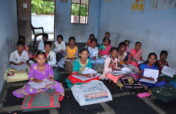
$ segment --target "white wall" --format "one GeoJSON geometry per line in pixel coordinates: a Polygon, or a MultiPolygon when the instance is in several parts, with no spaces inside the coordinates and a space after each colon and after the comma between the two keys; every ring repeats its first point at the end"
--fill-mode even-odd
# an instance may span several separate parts
{"type": "Polygon", "coordinates": [[[70,15],[71,9],[71,0],[68,0],[68,2],[61,2],[61,0],[56,0],[56,13],[55,32],[55,36],[59,35],[57,34],[62,34],[64,36],[64,40],[67,42],[69,37],[71,36],[75,36],[78,43],[79,42],[86,42],[89,36],[89,34],[94,33],[96,37],[98,33],[98,21],[99,16],[100,2],[102,0],[90,0],[89,15],[88,23],[87,25],[81,24],[72,24],[70,23],[71,19],[71,13],[70,15]]]}
{"type": "Polygon", "coordinates": [[[102,0],[101,5],[101,12],[99,24],[99,41],[101,41],[105,32],[108,31],[111,33],[112,44],[116,47],[118,43],[127,39],[131,41],[131,47],[134,47],[134,43],[137,41],[141,41],[142,43],[142,47],[144,51],[144,56],[145,60],[148,53],[153,51],[157,53],[159,55],[160,51],[164,49],[168,50],[169,54],[168,59],[169,62],[172,67],[176,68],[176,52],[175,50],[176,46],[175,41],[176,43],[176,9],[156,10],[150,10],[149,7],[150,0],[146,0],[146,2],[145,9],[143,13],[135,13],[131,11],[131,0],[122,0],[122,4],[120,0],[114,0],[107,2],[109,1],[102,0]]]}
{"type": "Polygon", "coordinates": [[[13,51],[15,48],[18,37],[17,17],[17,11],[16,4],[16,0],[0,0],[0,50],[1,48],[0,53],[0,91],[1,91],[4,80],[3,78],[5,69],[7,69],[9,66],[9,56],[12,50],[13,51]]]}

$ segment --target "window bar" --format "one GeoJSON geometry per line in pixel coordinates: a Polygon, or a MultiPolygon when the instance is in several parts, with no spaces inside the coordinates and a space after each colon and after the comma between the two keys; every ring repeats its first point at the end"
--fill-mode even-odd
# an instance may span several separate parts
{"type": "Polygon", "coordinates": [[[79,7],[79,23],[82,23],[80,22],[80,18],[81,10],[80,12],[81,6],[81,0],[80,0],[79,7]]]}
{"type": "Polygon", "coordinates": [[[87,21],[87,5],[85,5],[86,10],[85,13],[85,24],[88,24],[86,23],[87,21]]]}

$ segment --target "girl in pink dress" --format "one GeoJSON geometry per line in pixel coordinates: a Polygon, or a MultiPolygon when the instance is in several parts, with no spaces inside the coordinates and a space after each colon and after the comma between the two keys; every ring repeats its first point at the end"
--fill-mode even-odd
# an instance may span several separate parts
{"type": "Polygon", "coordinates": [[[132,49],[128,59],[128,64],[131,64],[138,68],[139,68],[138,62],[139,60],[143,60],[142,57],[142,51],[141,46],[141,42],[136,42],[135,47],[135,49],[132,49]]]}
{"type": "Polygon", "coordinates": [[[37,63],[31,66],[30,70],[29,71],[29,82],[26,84],[21,88],[13,92],[13,95],[19,98],[24,98],[25,95],[34,94],[40,93],[49,89],[50,88],[55,89],[56,92],[60,93],[61,97],[60,98],[62,99],[64,95],[64,87],[63,89],[62,84],[56,81],[54,81],[54,75],[53,70],[51,66],[45,63],[47,58],[46,57],[45,53],[41,51],[39,51],[36,55],[36,59],[37,63]],[[35,89],[30,86],[29,83],[30,82],[32,81],[37,83],[41,83],[44,79],[49,79],[47,80],[53,81],[53,84],[50,85],[44,88],[39,89],[35,89]]]}
{"type": "Polygon", "coordinates": [[[109,55],[110,50],[112,46],[109,44],[111,44],[111,40],[110,39],[105,37],[103,40],[103,44],[101,46],[100,44],[99,50],[100,48],[99,54],[100,56],[109,55]]]}

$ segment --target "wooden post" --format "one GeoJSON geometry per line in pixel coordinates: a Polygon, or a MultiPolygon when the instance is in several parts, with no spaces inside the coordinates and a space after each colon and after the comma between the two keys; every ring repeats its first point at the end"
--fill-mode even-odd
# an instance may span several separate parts
{"type": "Polygon", "coordinates": [[[26,42],[31,42],[32,40],[31,32],[31,28],[29,22],[31,22],[31,0],[17,0],[17,6],[18,22],[18,27],[19,35],[21,35],[25,36],[26,40],[26,42]]]}

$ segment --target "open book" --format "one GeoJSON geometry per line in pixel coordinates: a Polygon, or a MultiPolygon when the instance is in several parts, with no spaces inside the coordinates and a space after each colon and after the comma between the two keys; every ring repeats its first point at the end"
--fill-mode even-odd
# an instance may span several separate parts
{"type": "Polygon", "coordinates": [[[123,64],[122,66],[126,68],[128,68],[132,70],[140,70],[138,68],[130,64],[126,65],[128,64],[123,64]]]}
{"type": "Polygon", "coordinates": [[[132,72],[131,71],[131,69],[129,68],[124,68],[126,67],[122,68],[121,67],[121,71],[113,71],[112,74],[117,76],[120,75],[128,73],[132,72]]]}
{"type": "Polygon", "coordinates": [[[93,78],[98,77],[102,74],[98,73],[94,76],[91,74],[92,77],[90,78],[82,76],[77,75],[73,75],[73,77],[77,78],[83,81],[85,81],[93,78]]]}
{"type": "Polygon", "coordinates": [[[161,72],[166,75],[172,78],[173,78],[174,74],[175,76],[176,70],[165,65],[162,70],[161,72]]]}
{"type": "Polygon", "coordinates": [[[86,67],[83,71],[82,74],[97,74],[97,71],[91,68],[86,67]]]}
{"type": "Polygon", "coordinates": [[[44,80],[40,83],[37,83],[32,81],[28,83],[31,87],[35,89],[39,89],[44,88],[48,85],[54,84],[54,82],[46,79],[44,80]]]}
{"type": "Polygon", "coordinates": [[[143,78],[138,81],[142,82],[151,83],[153,84],[157,82],[157,79],[159,74],[159,70],[151,69],[144,69],[144,73],[143,76],[151,78],[149,77],[151,77],[155,80],[151,80],[145,79],[143,78]]]}
{"type": "Polygon", "coordinates": [[[145,62],[144,60],[138,60],[138,64],[141,64],[145,62]]]}
{"type": "Polygon", "coordinates": [[[96,73],[98,72],[93,69],[87,67],[83,70],[82,74],[91,74],[89,75],[93,77],[90,78],[86,77],[77,75],[73,75],[73,77],[77,78],[83,81],[84,81],[97,77],[98,77],[102,74],[96,73]],[[92,75],[97,74],[94,76],[92,75]]]}

